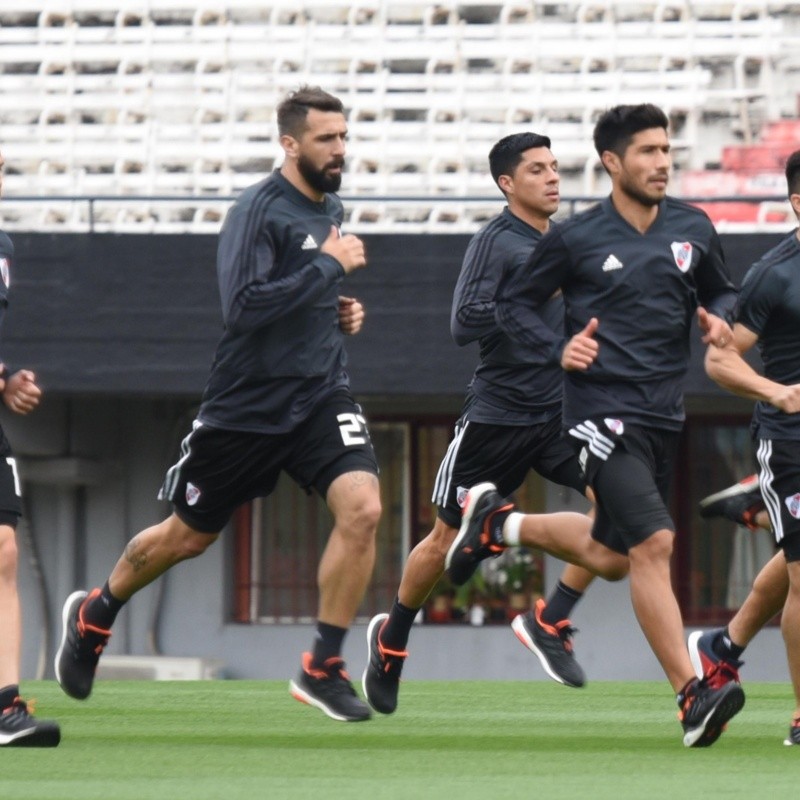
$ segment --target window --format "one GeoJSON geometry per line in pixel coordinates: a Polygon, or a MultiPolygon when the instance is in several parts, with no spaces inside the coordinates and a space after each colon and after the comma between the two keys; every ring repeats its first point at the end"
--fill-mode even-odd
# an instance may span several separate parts
{"type": "Polygon", "coordinates": [[[723,488],[754,472],[756,468],[753,446],[749,431],[749,417],[720,418],[696,417],[687,421],[676,471],[673,495],[673,514],[678,530],[676,546],[676,589],[687,624],[707,625],[726,623],[745,599],[759,570],[776,553],[772,533],[762,530],[752,532],[726,519],[704,519],[699,516],[698,503],[705,496],[723,488]]]}

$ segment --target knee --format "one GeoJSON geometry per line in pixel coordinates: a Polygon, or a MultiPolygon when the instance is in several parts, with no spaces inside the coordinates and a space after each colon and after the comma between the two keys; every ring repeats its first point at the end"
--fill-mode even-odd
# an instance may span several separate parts
{"type": "Polygon", "coordinates": [[[672,532],[665,529],[656,532],[642,542],[631,548],[630,553],[630,560],[636,562],[659,563],[669,563],[672,556],[674,540],[674,536],[672,532]]]}
{"type": "Polygon", "coordinates": [[[197,557],[203,554],[217,539],[217,535],[193,532],[182,540],[182,558],[189,559],[197,557]]]}
{"type": "Polygon", "coordinates": [[[16,580],[18,564],[18,549],[15,534],[12,528],[3,526],[0,536],[0,580],[6,584],[15,584],[16,580]]]}
{"type": "Polygon", "coordinates": [[[375,492],[362,497],[348,509],[345,512],[337,522],[337,526],[346,538],[360,548],[371,547],[374,543],[377,529],[382,511],[379,494],[375,492]]]}
{"type": "Polygon", "coordinates": [[[610,562],[603,577],[610,582],[617,582],[623,580],[628,576],[630,569],[630,560],[626,557],[620,555],[619,559],[615,559],[610,562]]]}
{"type": "Polygon", "coordinates": [[[171,529],[167,534],[169,539],[173,544],[175,560],[179,561],[195,558],[203,554],[217,539],[220,534],[210,534],[194,530],[181,521],[175,516],[165,522],[171,529]]]}

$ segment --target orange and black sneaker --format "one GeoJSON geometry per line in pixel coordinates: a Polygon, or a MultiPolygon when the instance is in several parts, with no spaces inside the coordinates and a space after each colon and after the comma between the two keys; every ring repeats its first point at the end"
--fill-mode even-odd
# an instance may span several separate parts
{"type": "Polygon", "coordinates": [[[727,722],[744,707],[745,697],[741,685],[733,680],[716,687],[710,685],[708,679],[704,678],[691,680],[678,695],[676,699],[680,710],[678,716],[684,729],[683,744],[688,747],[705,747],[713,745],[726,728],[727,722]]]}
{"type": "Polygon", "coordinates": [[[17,697],[12,704],[0,712],[0,747],[56,747],[60,741],[60,727],[55,721],[38,719],[31,714],[32,710],[23,698],[17,697]]]}
{"type": "Polygon", "coordinates": [[[740,683],[738,668],[743,667],[744,661],[732,658],[725,658],[717,654],[713,644],[718,637],[724,635],[724,629],[720,628],[707,631],[695,631],[689,635],[687,645],[693,667],[698,678],[706,678],[710,686],[717,687],[731,681],[740,683]]]}
{"type": "Polygon", "coordinates": [[[585,673],[575,658],[573,650],[572,639],[577,630],[569,620],[563,620],[553,625],[543,622],[541,616],[546,604],[542,598],[536,602],[535,611],[521,614],[514,618],[511,627],[518,639],[537,656],[546,673],[554,680],[568,686],[578,688],[583,687],[586,682],[585,673]]]}
{"type": "Polygon", "coordinates": [[[729,487],[706,497],[699,502],[699,515],[704,518],[723,517],[733,521],[753,531],[757,530],[759,526],[756,522],[756,515],[766,508],[761,494],[758,476],[754,474],[743,479],[729,487]]]}
{"type": "Polygon", "coordinates": [[[503,541],[502,530],[505,520],[514,509],[513,504],[505,501],[497,491],[495,485],[489,482],[478,484],[470,489],[462,515],[462,521],[459,531],[447,553],[445,565],[448,575],[453,584],[460,586],[467,582],[483,560],[500,555],[507,547],[503,541]]]}
{"type": "Polygon", "coordinates": [[[337,657],[328,659],[321,668],[312,666],[312,654],[307,652],[303,654],[302,667],[296,679],[290,680],[290,692],[295,699],[319,709],[331,718],[338,721],[363,721],[371,718],[369,707],[358,697],[344,669],[344,661],[337,657]]]}
{"type": "Polygon", "coordinates": [[[389,615],[383,613],[374,616],[370,622],[367,633],[368,659],[362,678],[362,686],[365,697],[372,708],[382,714],[391,714],[397,709],[400,677],[405,660],[408,655],[407,651],[392,650],[383,646],[380,640],[380,633],[389,615]]]}
{"type": "Polygon", "coordinates": [[[72,593],[65,601],[62,612],[62,637],[55,659],[55,672],[58,683],[66,694],[76,699],[86,699],[91,693],[98,661],[111,635],[110,630],[100,628],[89,623],[84,618],[85,601],[92,599],[100,593],[100,589],[96,588],[89,593],[80,590],[72,593]]]}
{"type": "Polygon", "coordinates": [[[783,742],[785,746],[800,745],[800,717],[796,717],[793,721],[787,737],[783,742]]]}

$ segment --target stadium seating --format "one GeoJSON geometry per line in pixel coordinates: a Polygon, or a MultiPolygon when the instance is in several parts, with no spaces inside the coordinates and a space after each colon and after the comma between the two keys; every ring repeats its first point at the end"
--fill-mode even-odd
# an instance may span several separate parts
{"type": "Polygon", "coordinates": [[[503,134],[530,128],[549,135],[562,166],[564,193],[578,195],[596,194],[605,184],[590,142],[594,120],[610,104],[649,101],[662,105],[672,119],[676,165],[688,172],[698,170],[743,135],[746,141],[771,117],[784,142],[777,150],[755,142],[748,152],[732,147],[721,156],[725,165],[739,170],[777,158],[798,139],[789,117],[797,112],[797,100],[781,77],[798,73],[798,3],[681,1],[548,3],[541,0],[442,0],[436,3],[413,0],[316,0],[300,4],[291,0],[70,0],[4,0],[0,6],[0,141],[7,162],[6,195],[0,214],[5,227],[119,230],[215,230],[230,197],[281,162],[274,124],[274,108],[283,94],[305,82],[319,83],[342,98],[348,108],[351,144],[344,193],[355,198],[350,222],[364,230],[471,230],[500,202],[485,163],[489,147],[503,134]],[[113,198],[90,203],[69,199],[83,195],[113,198]]]}

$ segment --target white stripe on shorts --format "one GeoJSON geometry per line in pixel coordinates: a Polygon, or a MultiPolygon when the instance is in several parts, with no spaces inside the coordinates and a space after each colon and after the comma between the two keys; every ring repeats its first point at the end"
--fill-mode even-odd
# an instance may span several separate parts
{"type": "Polygon", "coordinates": [[[459,420],[455,425],[453,437],[439,467],[434,484],[434,489],[431,502],[440,507],[445,507],[452,480],[453,468],[462,439],[469,425],[468,421],[463,422],[459,420]]]}
{"type": "Polygon", "coordinates": [[[615,446],[614,441],[603,434],[591,420],[586,420],[569,430],[569,434],[575,438],[587,442],[588,449],[596,456],[605,461],[613,451],[615,446]]]}
{"type": "Polygon", "coordinates": [[[784,536],[784,532],[782,524],[780,499],[773,486],[774,476],[770,463],[770,459],[772,455],[772,440],[760,439],[757,451],[757,459],[760,467],[759,482],[761,492],[772,526],[776,542],[780,542],[784,536]]]}
{"type": "Polygon", "coordinates": [[[193,433],[203,425],[199,420],[195,419],[192,425],[192,431],[182,440],[180,449],[181,455],[179,459],[173,466],[168,469],[163,483],[158,495],[158,500],[172,500],[173,495],[175,488],[179,481],[181,467],[190,455],[190,440],[193,433]]]}

